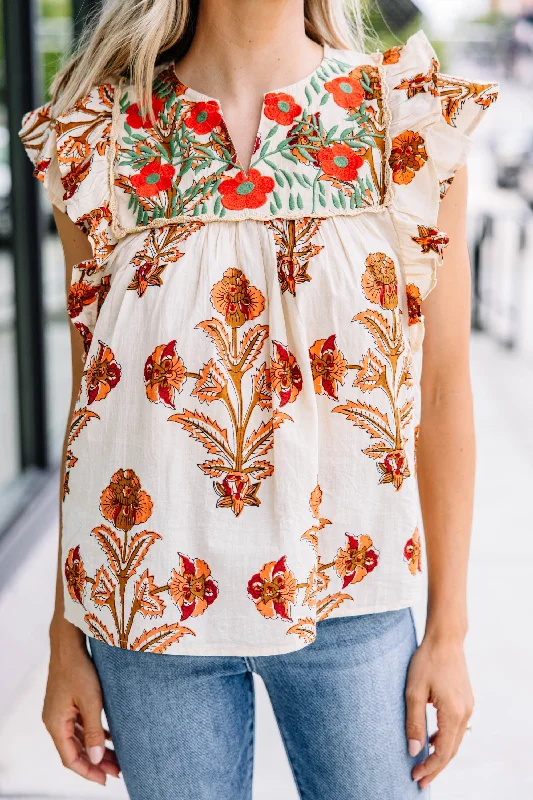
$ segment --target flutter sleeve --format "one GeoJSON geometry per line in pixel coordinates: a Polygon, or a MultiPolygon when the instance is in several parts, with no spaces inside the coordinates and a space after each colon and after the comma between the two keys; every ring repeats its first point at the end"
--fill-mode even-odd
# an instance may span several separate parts
{"type": "Polygon", "coordinates": [[[422,30],[410,38],[404,46],[393,48],[382,55],[391,119],[391,146],[390,163],[394,193],[391,210],[400,245],[407,296],[410,338],[414,350],[421,346],[424,328],[421,302],[436,285],[438,267],[442,260],[443,251],[449,240],[448,235],[437,228],[439,204],[452,182],[456,171],[465,164],[472,145],[471,136],[486,110],[497,99],[497,84],[478,83],[440,73],[439,59],[422,30]]]}
{"type": "Polygon", "coordinates": [[[28,113],[24,118],[19,136],[34,166],[34,174],[43,183],[47,196],[54,205],[67,214],[76,225],[86,233],[91,244],[93,256],[90,260],[81,262],[74,268],[67,306],[69,315],[83,337],[88,352],[97,317],[109,288],[108,262],[117,243],[112,231],[111,192],[108,161],[115,86],[109,83],[95,87],[68,112],[54,117],[50,103],[28,113]]]}

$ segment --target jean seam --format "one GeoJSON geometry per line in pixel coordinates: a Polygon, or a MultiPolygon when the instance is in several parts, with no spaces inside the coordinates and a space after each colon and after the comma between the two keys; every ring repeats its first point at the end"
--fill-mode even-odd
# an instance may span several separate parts
{"type": "Polygon", "coordinates": [[[255,735],[255,700],[253,680],[253,676],[251,672],[248,673],[250,682],[249,687],[249,718],[248,757],[248,770],[247,774],[248,780],[248,785],[250,788],[249,800],[252,798],[254,757],[255,735]]]}

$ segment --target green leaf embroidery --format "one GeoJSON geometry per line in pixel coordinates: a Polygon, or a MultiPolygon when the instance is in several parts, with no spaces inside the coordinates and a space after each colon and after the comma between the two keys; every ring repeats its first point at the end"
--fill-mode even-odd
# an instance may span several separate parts
{"type": "Polygon", "coordinates": [[[282,176],[276,171],[274,175],[275,179],[279,186],[283,188],[284,186],[284,181],[282,176]]]}
{"type": "Polygon", "coordinates": [[[295,203],[293,194],[291,193],[290,192],[288,202],[289,206],[289,210],[293,211],[295,207],[295,203]]]}
{"type": "Polygon", "coordinates": [[[288,150],[281,150],[281,155],[285,158],[293,162],[294,163],[298,164],[298,160],[292,153],[287,151],[288,150]]]}
{"type": "Polygon", "coordinates": [[[277,133],[279,126],[277,123],[275,126],[271,128],[266,137],[266,139],[269,139],[277,133]]]}
{"type": "Polygon", "coordinates": [[[304,204],[301,196],[300,193],[297,193],[297,204],[299,209],[303,209],[304,204]]]}
{"type": "Polygon", "coordinates": [[[320,87],[317,80],[316,81],[316,76],[313,76],[310,82],[312,87],[317,94],[321,93],[320,92],[320,87]]]}
{"type": "Polygon", "coordinates": [[[281,209],[282,207],[282,202],[280,198],[278,193],[275,191],[273,191],[273,195],[275,203],[278,209],[281,209]]]}
{"type": "Polygon", "coordinates": [[[322,96],[322,97],[319,105],[322,106],[328,101],[330,96],[329,93],[327,93],[322,96]]]}
{"type": "Polygon", "coordinates": [[[290,188],[294,187],[293,186],[293,179],[290,174],[286,171],[284,170],[280,170],[280,171],[283,175],[287,181],[290,188]]]}
{"type": "Polygon", "coordinates": [[[308,86],[307,85],[305,89],[305,93],[308,103],[308,105],[311,105],[312,101],[312,96],[308,86]]]}
{"type": "Polygon", "coordinates": [[[345,197],[342,191],[338,189],[338,199],[342,208],[342,209],[346,209],[346,202],[345,197]]]}
{"type": "Polygon", "coordinates": [[[332,201],[335,208],[339,209],[339,201],[335,195],[332,195],[332,201]]]}
{"type": "Polygon", "coordinates": [[[322,207],[326,207],[327,204],[326,201],[325,197],[321,194],[319,194],[319,202],[322,207]]]}
{"type": "Polygon", "coordinates": [[[220,196],[217,196],[217,197],[214,204],[213,213],[218,216],[220,210],[221,204],[221,200],[220,196]]]}
{"type": "Polygon", "coordinates": [[[276,205],[272,202],[270,202],[270,213],[275,216],[277,214],[277,210],[276,205]]]}

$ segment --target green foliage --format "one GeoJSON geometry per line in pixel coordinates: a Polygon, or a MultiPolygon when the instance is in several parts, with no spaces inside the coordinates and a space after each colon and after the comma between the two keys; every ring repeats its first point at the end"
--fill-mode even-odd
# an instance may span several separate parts
{"type": "Polygon", "coordinates": [[[71,0],[40,0],[40,12],[43,17],[51,18],[56,17],[70,17],[72,11],[71,0]]]}

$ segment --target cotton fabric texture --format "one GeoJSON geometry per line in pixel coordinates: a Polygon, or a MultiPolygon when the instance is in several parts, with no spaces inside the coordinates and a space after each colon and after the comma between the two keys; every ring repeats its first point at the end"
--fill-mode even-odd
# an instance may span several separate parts
{"type": "Polygon", "coordinates": [[[436,229],[439,201],[469,154],[471,133],[496,95],[496,87],[444,75],[422,31],[401,47],[372,55],[326,48],[321,65],[307,78],[265,96],[252,164],[244,173],[217,101],[181,84],[172,63],[158,68],[152,101],[156,124],[141,112],[132,88],[123,80],[97,86],[69,112],[54,119],[48,105],[26,115],[20,135],[52,202],[88,233],[94,257],[74,268],[67,309],[86,346],[85,374],[70,428],[63,508],[63,548],[66,618],[91,636],[121,648],[162,653],[254,656],[288,652],[314,641],[317,619],[401,609],[414,603],[420,580],[422,546],[418,516],[416,461],[423,326],[422,301],[434,286],[447,234],[436,229]]]}
{"type": "Polygon", "coordinates": [[[178,658],[159,658],[152,653],[138,654],[91,640],[91,651],[103,691],[105,711],[130,800],[166,800],[170,797],[193,797],[197,800],[251,800],[254,751],[254,673],[260,676],[268,690],[300,798],[341,800],[429,800],[429,789],[423,792],[411,777],[412,769],[429,755],[427,740],[417,758],[409,757],[405,733],[405,683],[408,666],[417,644],[410,608],[383,613],[328,619],[318,623],[318,636],[310,646],[293,653],[254,657],[183,656],[178,658]],[[186,735],[196,721],[202,720],[202,735],[186,735]]]}

